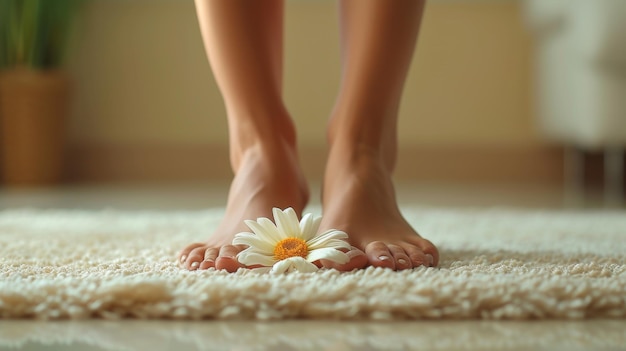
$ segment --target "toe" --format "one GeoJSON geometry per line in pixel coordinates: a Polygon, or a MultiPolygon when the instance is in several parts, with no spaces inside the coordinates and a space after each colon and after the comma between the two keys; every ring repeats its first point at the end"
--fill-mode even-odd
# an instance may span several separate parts
{"type": "Polygon", "coordinates": [[[438,250],[433,243],[426,239],[420,238],[415,244],[418,248],[424,253],[426,257],[426,261],[429,262],[428,266],[435,267],[439,264],[439,254],[438,250]]]}
{"type": "Polygon", "coordinates": [[[229,272],[235,272],[238,268],[244,267],[238,261],[236,257],[241,250],[241,249],[235,246],[231,245],[225,245],[219,250],[219,254],[215,261],[215,268],[219,270],[225,270],[229,272]]]}
{"type": "Polygon", "coordinates": [[[400,270],[409,269],[413,267],[412,263],[409,257],[403,248],[397,245],[388,245],[388,248],[392,255],[394,260],[396,270],[400,270]]]}
{"type": "Polygon", "coordinates": [[[425,266],[427,267],[431,266],[431,262],[429,259],[420,248],[412,244],[407,243],[401,245],[404,250],[408,256],[411,262],[413,267],[425,266]]]}
{"type": "Polygon", "coordinates": [[[331,269],[336,269],[343,272],[350,271],[357,269],[363,268],[368,264],[368,259],[365,253],[361,250],[352,246],[352,249],[346,252],[346,253],[350,259],[347,263],[343,264],[339,264],[333,261],[325,260],[320,260],[323,267],[331,269]]]}
{"type": "Polygon", "coordinates": [[[199,247],[205,245],[202,243],[195,243],[186,247],[182,250],[180,252],[178,255],[179,263],[184,266],[191,251],[199,247]]]}
{"type": "Polygon", "coordinates": [[[207,250],[206,246],[199,246],[201,247],[197,247],[190,251],[186,260],[183,265],[184,265],[184,267],[190,270],[195,270],[199,268],[200,264],[204,259],[206,248],[207,250]]]}
{"type": "Polygon", "coordinates": [[[392,254],[386,244],[380,241],[375,241],[368,244],[365,249],[366,254],[369,262],[372,266],[388,268],[395,269],[395,265],[392,254]]]}
{"type": "Polygon", "coordinates": [[[207,248],[204,255],[204,259],[200,264],[199,269],[204,270],[215,267],[215,260],[217,259],[219,251],[217,248],[207,248]]]}

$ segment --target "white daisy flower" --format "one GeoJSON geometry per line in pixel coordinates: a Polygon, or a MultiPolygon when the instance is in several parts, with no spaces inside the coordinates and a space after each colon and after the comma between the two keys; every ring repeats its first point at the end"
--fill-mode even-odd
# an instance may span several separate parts
{"type": "Polygon", "coordinates": [[[247,266],[263,266],[259,269],[277,273],[281,273],[294,271],[307,272],[317,271],[318,267],[312,263],[321,259],[333,261],[341,264],[349,261],[349,257],[339,249],[349,250],[351,246],[346,240],[349,236],[344,232],[332,229],[318,235],[317,234],[322,217],[315,217],[311,214],[305,214],[300,222],[295,212],[291,207],[283,211],[274,207],[273,212],[275,224],[268,218],[258,218],[257,221],[246,220],[245,224],[253,231],[236,234],[232,245],[247,245],[248,247],[237,255],[238,261],[247,266]]]}

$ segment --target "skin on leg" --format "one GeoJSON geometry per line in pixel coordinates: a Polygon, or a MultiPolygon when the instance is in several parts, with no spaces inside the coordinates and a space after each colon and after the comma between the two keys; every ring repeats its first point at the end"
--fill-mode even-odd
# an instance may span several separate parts
{"type": "Polygon", "coordinates": [[[282,0],[251,1],[247,0],[196,0],[196,7],[206,51],[225,104],[229,127],[230,153],[231,165],[235,175],[230,188],[225,216],[215,232],[207,241],[188,245],[179,253],[179,261],[182,266],[190,270],[214,268],[232,272],[241,267],[235,257],[243,248],[231,245],[235,233],[249,230],[242,221],[262,217],[271,217],[272,207],[286,208],[291,207],[300,214],[308,199],[308,189],[298,163],[296,151],[296,138],[294,126],[282,100],[282,25],[283,7],[282,0]]]}
{"type": "Polygon", "coordinates": [[[334,228],[346,231],[350,237],[351,244],[358,249],[351,253],[353,260],[345,265],[322,262],[325,266],[345,270],[352,270],[360,263],[400,270],[424,265],[433,266],[438,265],[438,251],[431,242],[421,237],[403,217],[399,210],[392,181],[392,174],[396,163],[397,145],[397,122],[400,100],[416,42],[424,6],[424,0],[340,0],[342,59],[341,88],[329,123],[328,134],[330,149],[325,175],[322,199],[324,215],[320,230],[334,228]]]}

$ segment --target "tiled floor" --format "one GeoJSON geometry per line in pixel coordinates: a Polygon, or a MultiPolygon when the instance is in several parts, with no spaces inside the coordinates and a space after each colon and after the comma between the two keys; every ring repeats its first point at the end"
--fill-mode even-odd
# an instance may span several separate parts
{"type": "MultiPolygon", "coordinates": [[[[0,350],[81,350],[186,350],[370,350],[462,350],[613,350],[626,349],[626,320],[591,320],[587,321],[532,321],[528,322],[500,321],[435,321],[376,323],[297,321],[265,323],[253,322],[222,322],[214,321],[192,322],[166,321],[89,321],[77,322],[0,321],[0,350]]],[[[122,209],[196,209],[222,205],[228,190],[224,184],[176,186],[91,186],[69,187],[59,189],[19,190],[0,189],[0,209],[21,207],[87,209],[117,208],[122,209]]],[[[557,209],[574,206],[564,202],[560,189],[549,187],[478,186],[403,184],[398,187],[399,201],[404,204],[444,207],[491,207],[496,206],[557,209]]],[[[601,208],[596,196],[583,207],[601,208]]],[[[320,205],[314,195],[312,206],[320,205]]]]}

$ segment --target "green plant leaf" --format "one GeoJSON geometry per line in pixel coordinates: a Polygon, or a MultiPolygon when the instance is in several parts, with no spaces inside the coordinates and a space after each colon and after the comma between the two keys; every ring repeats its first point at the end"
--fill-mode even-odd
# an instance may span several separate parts
{"type": "Polygon", "coordinates": [[[0,68],[21,65],[27,65],[37,68],[49,68],[59,66],[63,59],[70,33],[72,20],[83,0],[0,0],[0,68]]]}

